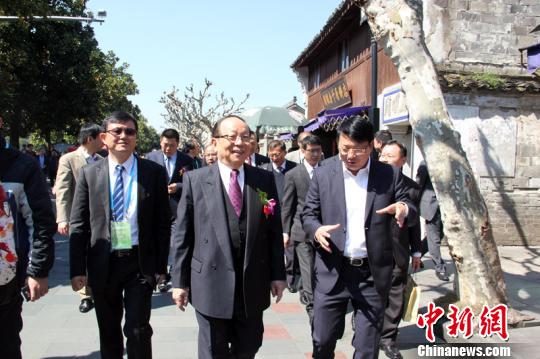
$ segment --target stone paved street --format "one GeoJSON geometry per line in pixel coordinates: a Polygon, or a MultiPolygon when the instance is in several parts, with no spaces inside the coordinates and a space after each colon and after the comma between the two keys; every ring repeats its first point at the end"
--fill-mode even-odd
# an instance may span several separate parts
{"type": "MultiPolygon", "coordinates": [[[[78,312],[79,299],[68,284],[68,247],[66,238],[57,237],[57,259],[50,278],[50,292],[46,297],[35,303],[25,303],[23,308],[24,326],[22,334],[23,346],[23,357],[27,359],[42,358],[99,358],[99,346],[97,326],[94,311],[84,314],[78,312]]],[[[311,340],[307,316],[298,300],[298,295],[287,292],[282,303],[275,305],[265,312],[265,335],[263,344],[257,358],[308,358],[311,351],[311,340]]],[[[170,293],[154,295],[151,323],[154,329],[153,342],[154,358],[196,358],[197,338],[197,325],[193,309],[189,307],[187,311],[182,313],[172,305],[170,293]]],[[[505,247],[500,249],[512,306],[536,317],[538,323],[540,316],[540,254],[538,249],[528,249],[521,247],[505,247]]],[[[417,274],[417,281],[422,287],[423,291],[421,304],[424,308],[429,300],[440,296],[452,288],[452,284],[438,281],[434,276],[430,260],[425,258],[426,269],[417,274]]],[[[423,331],[410,323],[402,323],[399,339],[399,345],[405,358],[417,358],[417,344],[426,343],[423,331]]],[[[510,331],[510,342],[534,343],[540,336],[540,326],[510,331]]],[[[352,337],[349,313],[344,338],[338,342],[336,358],[352,358],[352,351],[350,344],[352,337]]],[[[531,344],[531,350],[538,350],[540,346],[531,344]]],[[[381,353],[380,358],[386,357],[381,353]]]]}

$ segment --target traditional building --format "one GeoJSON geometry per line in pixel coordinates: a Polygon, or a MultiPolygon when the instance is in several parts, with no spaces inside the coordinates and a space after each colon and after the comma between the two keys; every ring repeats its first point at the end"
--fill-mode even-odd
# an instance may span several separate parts
{"type": "MultiPolygon", "coordinates": [[[[537,68],[540,45],[540,8],[539,0],[423,0],[424,16],[423,25],[427,45],[439,73],[439,79],[454,126],[461,134],[462,143],[488,206],[497,244],[509,245],[540,245],[540,107],[540,79],[537,68]]],[[[358,107],[371,106],[372,72],[371,34],[365,16],[353,0],[345,0],[338,7],[321,30],[292,64],[306,95],[307,118],[313,120],[308,126],[324,136],[326,156],[335,153],[335,128],[341,118],[365,110],[358,107]]],[[[422,156],[415,143],[396,67],[380,47],[377,52],[376,91],[378,107],[380,111],[379,127],[388,129],[410,149],[409,164],[403,171],[413,179],[422,156]]]]}

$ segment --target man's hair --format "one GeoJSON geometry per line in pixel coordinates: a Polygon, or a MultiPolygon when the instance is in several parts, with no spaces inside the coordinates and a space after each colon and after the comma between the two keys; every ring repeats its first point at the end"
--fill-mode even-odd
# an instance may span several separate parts
{"type": "Polygon", "coordinates": [[[375,139],[376,139],[381,142],[383,146],[387,144],[388,144],[389,141],[393,140],[393,138],[391,132],[388,130],[380,130],[375,133],[375,139]]]}
{"type": "Polygon", "coordinates": [[[280,148],[281,150],[285,152],[286,150],[286,146],[284,142],[280,140],[273,140],[269,142],[267,149],[270,151],[276,148],[280,148]]]}
{"type": "Polygon", "coordinates": [[[385,146],[395,145],[399,147],[401,157],[407,157],[407,149],[405,145],[400,142],[396,140],[391,140],[387,142],[385,146]]]}
{"type": "Polygon", "coordinates": [[[122,111],[114,111],[104,119],[102,126],[105,132],[106,130],[107,132],[108,125],[113,124],[129,122],[133,123],[136,131],[138,131],[138,125],[136,120],[134,116],[129,113],[122,111]]]}
{"type": "Polygon", "coordinates": [[[92,123],[88,123],[83,125],[80,130],[78,138],[78,143],[82,145],[86,144],[88,142],[88,138],[91,137],[94,139],[97,138],[98,135],[103,132],[103,128],[100,126],[96,124],[92,123]]]}
{"type": "Polygon", "coordinates": [[[188,152],[197,148],[196,147],[195,144],[191,141],[185,142],[182,148],[182,152],[186,153],[190,153],[188,152]]]}
{"type": "Polygon", "coordinates": [[[229,118],[236,118],[247,124],[245,120],[241,117],[237,115],[228,115],[219,119],[214,125],[212,131],[212,137],[217,137],[221,135],[220,131],[220,127],[222,122],[229,118]]]}
{"type": "Polygon", "coordinates": [[[306,137],[311,135],[311,132],[305,131],[298,133],[297,141],[299,146],[302,147],[302,142],[306,137]]]}
{"type": "Polygon", "coordinates": [[[319,137],[315,135],[308,135],[302,140],[301,144],[301,148],[305,150],[306,150],[308,145],[317,146],[322,146],[322,143],[319,137]]]}
{"type": "Polygon", "coordinates": [[[373,133],[373,125],[369,120],[364,118],[360,116],[354,116],[346,119],[341,123],[338,129],[338,136],[342,134],[347,136],[357,142],[362,142],[366,141],[369,142],[373,141],[374,136],[373,133]]]}
{"type": "Polygon", "coordinates": [[[160,138],[175,139],[178,143],[180,140],[179,132],[177,130],[170,128],[169,129],[165,129],[161,134],[160,138]]]}

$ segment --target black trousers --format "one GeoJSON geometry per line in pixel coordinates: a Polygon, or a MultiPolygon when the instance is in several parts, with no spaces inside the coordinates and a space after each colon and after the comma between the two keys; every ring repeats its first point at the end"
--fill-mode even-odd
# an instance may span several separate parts
{"type": "Polygon", "coordinates": [[[13,279],[10,283],[6,284],[2,290],[2,303],[0,307],[0,357],[8,359],[18,359],[22,358],[21,351],[21,344],[20,333],[23,326],[22,315],[22,296],[19,291],[17,279],[13,279]]]}
{"type": "Polygon", "coordinates": [[[295,253],[294,245],[290,245],[284,249],[285,259],[285,263],[286,277],[287,283],[290,288],[294,288],[295,290],[299,290],[299,282],[298,282],[300,278],[299,273],[298,259],[295,253]]]}
{"type": "Polygon", "coordinates": [[[241,318],[237,317],[230,319],[223,319],[210,317],[196,311],[196,315],[199,327],[198,342],[198,359],[217,359],[224,358],[228,359],[232,358],[247,359],[255,358],[255,356],[262,344],[264,328],[263,323],[263,312],[261,311],[259,315],[241,318]]]}
{"type": "Polygon", "coordinates": [[[435,266],[435,270],[439,272],[446,272],[445,262],[442,258],[441,253],[441,242],[444,235],[443,230],[443,225],[440,210],[440,208],[435,215],[430,221],[426,220],[426,233],[429,252],[432,260],[435,266]]]}
{"type": "Polygon", "coordinates": [[[376,290],[369,266],[354,267],[344,263],[341,269],[340,277],[334,289],[328,293],[322,293],[315,289],[314,304],[313,343],[313,357],[319,359],[334,358],[334,352],[337,340],[341,338],[344,331],[346,310],[350,300],[355,314],[355,333],[351,344],[355,349],[354,358],[377,358],[379,351],[378,347],[386,299],[381,297],[376,290]]]}
{"type": "Polygon", "coordinates": [[[398,328],[404,309],[404,295],[407,279],[407,273],[408,267],[401,268],[397,266],[395,266],[392,273],[392,281],[387,304],[384,315],[384,322],[381,337],[381,343],[389,345],[387,344],[395,343],[398,332],[398,328]]]}
{"type": "Polygon", "coordinates": [[[151,337],[153,333],[150,323],[151,299],[153,288],[139,272],[138,255],[135,251],[129,256],[119,258],[112,254],[109,266],[109,277],[105,290],[93,291],[96,315],[99,328],[101,356],[104,359],[122,359],[124,350],[123,339],[121,324],[124,308],[125,310],[125,321],[123,332],[127,339],[126,346],[128,359],[145,359],[152,358],[151,337]]]}
{"type": "Polygon", "coordinates": [[[311,242],[294,242],[294,248],[298,261],[302,282],[302,294],[306,301],[306,310],[312,323],[313,315],[314,275],[315,248],[311,242]]]}

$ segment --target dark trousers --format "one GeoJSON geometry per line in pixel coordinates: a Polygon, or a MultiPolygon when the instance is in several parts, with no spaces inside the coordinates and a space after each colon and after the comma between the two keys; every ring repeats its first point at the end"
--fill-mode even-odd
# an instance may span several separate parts
{"type": "Polygon", "coordinates": [[[95,310],[99,328],[101,355],[102,359],[122,359],[124,350],[123,339],[121,324],[124,307],[125,309],[125,321],[123,332],[127,339],[126,346],[128,359],[140,359],[152,358],[151,337],[153,332],[149,323],[150,319],[152,287],[140,273],[138,263],[138,257],[137,252],[128,256],[119,258],[112,254],[109,266],[109,275],[108,282],[104,290],[94,291],[95,310]]]}
{"type": "Polygon", "coordinates": [[[298,290],[298,282],[299,278],[300,278],[298,274],[299,270],[298,265],[298,260],[295,254],[294,245],[290,245],[284,249],[285,257],[285,263],[286,277],[287,283],[289,287],[298,290]]]}
{"type": "Polygon", "coordinates": [[[196,315],[199,327],[198,342],[198,359],[211,359],[228,358],[249,359],[254,358],[262,344],[264,328],[263,323],[263,314],[261,310],[260,315],[241,318],[236,317],[232,319],[222,319],[210,317],[196,311],[196,315]]]}
{"type": "Polygon", "coordinates": [[[298,261],[302,282],[302,295],[304,296],[306,304],[306,309],[311,321],[313,317],[314,277],[314,270],[315,250],[313,244],[310,242],[294,242],[294,248],[298,261]]]}
{"type": "Polygon", "coordinates": [[[7,359],[18,359],[22,358],[20,347],[21,347],[20,330],[21,332],[23,326],[22,315],[22,299],[16,278],[2,288],[2,303],[0,307],[0,357],[7,359]]]}
{"type": "Polygon", "coordinates": [[[440,210],[438,210],[434,217],[430,221],[426,220],[426,231],[428,247],[431,259],[433,260],[435,266],[435,270],[439,272],[445,272],[446,270],[445,264],[442,258],[440,249],[443,236],[443,225],[440,210]]]}
{"type": "Polygon", "coordinates": [[[398,328],[404,309],[404,293],[407,280],[407,273],[408,267],[401,268],[395,265],[392,275],[392,281],[387,304],[384,314],[384,320],[381,338],[381,343],[389,345],[387,344],[395,343],[398,332],[398,328]]]}
{"type": "Polygon", "coordinates": [[[378,347],[386,299],[381,297],[375,289],[372,275],[368,265],[360,267],[354,267],[344,263],[341,269],[340,277],[334,289],[328,293],[321,293],[315,287],[314,306],[313,343],[313,357],[319,359],[334,358],[334,352],[337,340],[341,337],[344,330],[347,307],[350,300],[354,309],[355,317],[355,333],[351,344],[355,349],[354,358],[377,358],[379,351],[378,347]]]}

